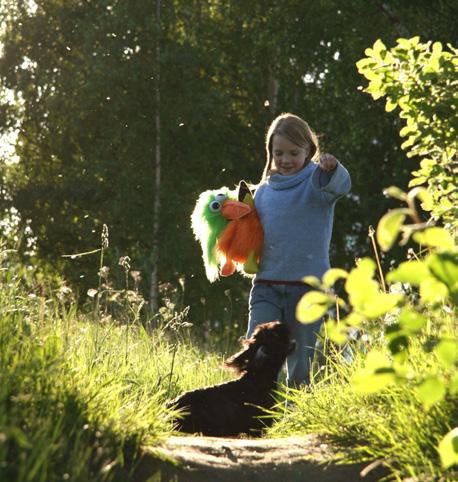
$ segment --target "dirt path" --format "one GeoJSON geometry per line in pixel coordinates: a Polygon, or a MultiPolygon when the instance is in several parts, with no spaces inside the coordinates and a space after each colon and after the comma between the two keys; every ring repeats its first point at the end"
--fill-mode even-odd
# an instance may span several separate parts
{"type": "Polygon", "coordinates": [[[361,477],[361,472],[368,464],[339,465],[335,461],[336,451],[315,436],[276,439],[244,439],[201,437],[170,437],[161,447],[147,450],[137,471],[136,481],[170,482],[315,482],[352,482],[363,481],[371,482],[380,480],[382,474],[379,468],[371,471],[365,477],[361,477]],[[165,459],[172,459],[179,463],[175,467],[166,463],[158,464],[157,455],[165,459]]]}

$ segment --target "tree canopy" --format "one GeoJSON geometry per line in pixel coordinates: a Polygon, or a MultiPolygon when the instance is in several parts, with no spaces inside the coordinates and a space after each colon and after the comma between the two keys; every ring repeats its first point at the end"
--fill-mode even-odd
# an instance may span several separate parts
{"type": "MultiPolygon", "coordinates": [[[[331,252],[333,265],[347,268],[371,250],[366,232],[393,203],[382,195],[382,189],[394,183],[406,189],[411,171],[419,166],[417,157],[407,158],[400,148],[399,118],[361,92],[363,80],[355,64],[378,38],[391,47],[399,36],[414,35],[447,43],[455,41],[456,7],[450,2],[362,1],[341,2],[334,0],[276,2],[265,0],[247,2],[170,0],[162,3],[161,19],[156,18],[156,3],[143,0],[121,1],[45,0],[38,2],[7,0],[0,7],[1,40],[0,71],[0,134],[17,133],[15,148],[19,163],[0,162],[3,195],[0,206],[5,214],[13,207],[19,213],[22,231],[28,225],[35,239],[34,259],[53,265],[71,281],[87,289],[95,284],[97,263],[90,256],[69,260],[61,255],[86,252],[98,246],[103,223],[109,227],[111,262],[129,254],[134,267],[143,273],[145,293],[152,262],[155,130],[155,114],[161,115],[162,170],[160,191],[159,280],[184,288],[181,302],[191,305],[196,320],[208,317],[231,320],[245,317],[249,281],[234,277],[211,286],[206,281],[199,250],[190,230],[190,215],[200,191],[225,185],[232,187],[241,179],[257,183],[264,165],[264,135],[269,122],[279,113],[290,110],[306,119],[319,135],[324,151],[333,153],[350,169],[353,183],[352,194],[338,204],[331,252]],[[161,104],[156,106],[155,81],[160,69],[161,104]],[[155,57],[158,41],[161,54],[155,57]]],[[[26,253],[24,236],[19,250],[26,253]]]]}

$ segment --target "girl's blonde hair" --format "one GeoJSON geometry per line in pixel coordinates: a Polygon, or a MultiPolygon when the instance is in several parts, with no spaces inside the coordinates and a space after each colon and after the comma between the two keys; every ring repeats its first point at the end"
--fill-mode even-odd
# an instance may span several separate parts
{"type": "Polygon", "coordinates": [[[282,135],[291,142],[302,148],[310,149],[309,155],[306,161],[306,165],[309,161],[319,159],[319,144],[317,136],[305,121],[296,115],[289,113],[283,113],[273,120],[267,132],[266,139],[266,148],[267,160],[262,177],[261,182],[265,181],[268,176],[272,168],[273,157],[272,150],[273,135],[277,134],[282,135]]]}

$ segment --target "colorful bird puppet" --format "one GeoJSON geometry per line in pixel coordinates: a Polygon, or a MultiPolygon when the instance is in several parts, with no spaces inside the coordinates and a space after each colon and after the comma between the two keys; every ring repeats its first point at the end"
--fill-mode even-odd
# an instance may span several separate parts
{"type": "Polygon", "coordinates": [[[196,239],[200,242],[207,277],[211,283],[220,276],[229,276],[237,269],[247,274],[255,274],[258,270],[263,242],[263,230],[255,208],[253,197],[246,183],[242,181],[237,189],[231,191],[228,187],[203,192],[199,197],[191,217],[193,231],[196,239]]]}

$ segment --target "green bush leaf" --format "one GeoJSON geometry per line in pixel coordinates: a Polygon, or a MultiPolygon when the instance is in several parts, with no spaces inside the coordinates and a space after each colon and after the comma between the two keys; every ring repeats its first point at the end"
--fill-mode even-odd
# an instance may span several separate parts
{"type": "Polygon", "coordinates": [[[438,358],[442,364],[446,367],[453,367],[458,361],[458,342],[454,340],[450,339],[442,339],[436,346],[434,350],[438,358]]]}
{"type": "Polygon", "coordinates": [[[326,333],[327,337],[333,342],[339,345],[344,344],[347,340],[347,330],[346,326],[342,323],[338,323],[333,320],[329,320],[325,325],[326,333]]]}
{"type": "Polygon", "coordinates": [[[389,99],[386,101],[385,108],[386,112],[390,112],[396,109],[397,105],[397,103],[392,101],[393,100],[389,99]]]}
{"type": "Polygon", "coordinates": [[[329,288],[333,286],[337,280],[342,279],[348,278],[348,274],[345,270],[337,268],[333,268],[331,269],[330,269],[324,274],[323,279],[323,283],[325,287],[329,288]]]}
{"type": "Polygon", "coordinates": [[[422,330],[427,323],[427,319],[420,313],[408,307],[404,307],[401,311],[399,315],[399,323],[403,330],[409,333],[416,333],[422,330]]]}
{"type": "Polygon", "coordinates": [[[365,315],[371,319],[376,319],[380,317],[393,309],[404,299],[404,295],[400,294],[388,293],[370,293],[366,299],[364,305],[361,305],[357,308],[365,315]]]}
{"type": "Polygon", "coordinates": [[[412,285],[418,285],[427,277],[432,276],[425,262],[414,260],[411,261],[403,262],[394,270],[387,274],[386,279],[389,283],[394,282],[408,283],[412,285]]]}
{"type": "Polygon", "coordinates": [[[457,395],[458,393],[458,372],[455,372],[452,376],[449,386],[449,391],[452,396],[457,395]]]}
{"type": "Polygon", "coordinates": [[[399,200],[404,201],[407,199],[407,194],[399,188],[396,186],[390,186],[383,191],[384,195],[395,198],[399,200]]]}
{"type": "Polygon", "coordinates": [[[426,261],[430,271],[431,271],[435,278],[441,282],[447,287],[453,302],[458,306],[458,258],[456,254],[450,253],[435,253],[427,257],[426,261]]]}
{"type": "Polygon", "coordinates": [[[447,298],[448,294],[447,286],[439,281],[432,277],[428,277],[420,283],[420,296],[422,301],[425,305],[439,303],[443,301],[447,298]]]}
{"type": "Polygon", "coordinates": [[[296,309],[296,315],[298,320],[303,323],[312,323],[324,316],[330,307],[334,304],[334,300],[330,295],[317,291],[310,291],[303,296],[299,302],[296,309]]]}
{"type": "Polygon", "coordinates": [[[358,393],[365,394],[375,393],[390,385],[394,384],[397,378],[396,373],[387,355],[379,350],[373,350],[367,355],[364,369],[357,371],[351,381],[353,390],[358,393]]]}
{"type": "Polygon", "coordinates": [[[381,316],[395,307],[403,297],[403,295],[381,293],[379,285],[373,278],[376,266],[374,262],[369,258],[364,258],[359,262],[358,266],[349,273],[344,287],[349,295],[350,302],[355,310],[360,314],[371,319],[375,319],[381,316]]]}
{"type": "Polygon", "coordinates": [[[417,177],[413,178],[415,179],[410,180],[408,185],[409,187],[413,187],[418,186],[425,183],[427,181],[427,177],[421,176],[417,177]]]}
{"type": "Polygon", "coordinates": [[[419,244],[430,247],[441,248],[445,250],[452,250],[455,245],[454,241],[450,233],[443,228],[437,227],[432,227],[420,232],[418,232],[413,235],[413,239],[419,244]]]}
{"type": "Polygon", "coordinates": [[[352,379],[352,387],[355,392],[362,394],[370,394],[378,392],[382,390],[388,386],[396,383],[396,374],[393,368],[389,367],[382,367],[373,373],[357,372],[352,379]]]}
{"type": "Polygon", "coordinates": [[[438,448],[439,455],[441,460],[441,463],[444,469],[447,469],[457,464],[458,464],[458,427],[456,427],[449,432],[448,432],[440,442],[438,448]]]}
{"type": "Polygon", "coordinates": [[[317,277],[313,276],[307,276],[303,278],[303,282],[315,288],[320,289],[322,288],[322,286],[321,282],[317,277]]]}
{"type": "Polygon", "coordinates": [[[390,249],[397,237],[403,224],[407,214],[409,213],[409,209],[395,209],[385,214],[380,220],[378,224],[376,233],[377,241],[382,250],[386,251],[390,249]]]}
{"type": "Polygon", "coordinates": [[[444,383],[441,379],[434,375],[432,375],[425,379],[417,388],[417,392],[420,399],[422,403],[426,410],[428,410],[435,404],[441,401],[444,397],[446,393],[446,389],[444,383]]]}

